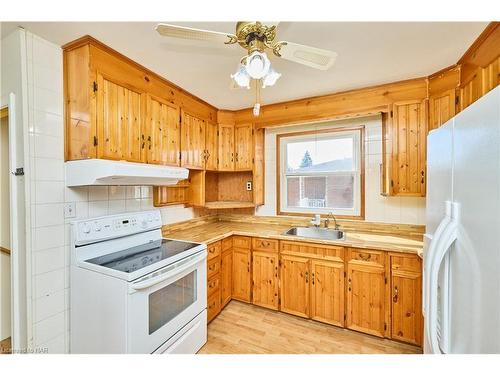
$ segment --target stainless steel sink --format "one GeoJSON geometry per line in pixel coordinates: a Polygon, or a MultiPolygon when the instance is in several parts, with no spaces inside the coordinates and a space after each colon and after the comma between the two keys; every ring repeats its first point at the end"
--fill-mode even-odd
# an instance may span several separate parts
{"type": "Polygon", "coordinates": [[[283,234],[287,235],[303,237],[320,239],[331,240],[342,240],[345,238],[345,234],[343,231],[339,230],[311,227],[292,227],[283,234]]]}

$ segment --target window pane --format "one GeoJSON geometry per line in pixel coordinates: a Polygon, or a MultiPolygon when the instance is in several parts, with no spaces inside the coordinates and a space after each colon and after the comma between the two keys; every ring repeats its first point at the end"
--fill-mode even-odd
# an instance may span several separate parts
{"type": "Polygon", "coordinates": [[[354,208],[354,175],[331,175],[329,176],[311,176],[287,177],[286,181],[287,197],[287,205],[290,209],[291,207],[306,208],[354,208]]]}
{"type": "Polygon", "coordinates": [[[300,173],[343,171],[353,171],[355,168],[353,154],[353,138],[350,136],[343,138],[307,140],[287,143],[287,172],[300,173]]]}

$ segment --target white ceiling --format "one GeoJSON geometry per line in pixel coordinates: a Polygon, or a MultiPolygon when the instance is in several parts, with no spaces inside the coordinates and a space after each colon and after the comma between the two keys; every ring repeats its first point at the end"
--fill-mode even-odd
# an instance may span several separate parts
{"type": "MultiPolygon", "coordinates": [[[[376,22],[280,22],[278,26],[278,39],[332,50],[340,54],[331,70],[324,72],[277,58],[271,57],[274,68],[283,74],[274,87],[263,89],[261,103],[266,104],[342,91],[428,75],[456,62],[486,26],[486,22],[444,22],[406,23],[376,22]]],[[[2,36],[7,34],[18,25],[60,46],[86,34],[92,36],[220,109],[239,109],[253,106],[253,96],[251,91],[243,89],[231,89],[229,75],[235,71],[237,64],[246,51],[237,45],[215,45],[209,42],[191,41],[161,37],[153,29],[157,22],[78,22],[70,23],[42,22],[21,22],[17,23],[2,23],[2,36]]],[[[222,22],[191,22],[187,23],[169,22],[185,26],[234,33],[236,23],[222,22]]]]}

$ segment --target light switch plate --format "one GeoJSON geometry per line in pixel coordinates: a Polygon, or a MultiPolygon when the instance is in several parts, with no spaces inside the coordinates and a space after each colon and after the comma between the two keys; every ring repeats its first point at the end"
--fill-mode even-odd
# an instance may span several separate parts
{"type": "Polygon", "coordinates": [[[74,202],[69,202],[71,203],[66,203],[64,207],[64,216],[66,219],[69,218],[75,218],[76,216],[76,206],[74,202]]]}
{"type": "Polygon", "coordinates": [[[247,191],[251,191],[252,189],[252,181],[247,181],[246,184],[246,189],[247,191]]]}

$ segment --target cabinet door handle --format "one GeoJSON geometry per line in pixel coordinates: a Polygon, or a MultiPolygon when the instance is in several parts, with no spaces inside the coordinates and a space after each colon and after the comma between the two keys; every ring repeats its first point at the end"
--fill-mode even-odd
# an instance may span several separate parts
{"type": "Polygon", "coordinates": [[[315,285],[315,274],[316,273],[312,272],[312,285],[315,285]]]}
{"type": "Polygon", "coordinates": [[[394,291],[393,302],[396,303],[397,303],[399,295],[399,291],[397,286],[394,287],[394,291]]]}
{"type": "Polygon", "coordinates": [[[236,153],[235,156],[235,160],[238,161],[238,153],[236,153]]]}
{"type": "Polygon", "coordinates": [[[305,273],[305,282],[308,283],[309,281],[309,274],[307,270],[305,273]]]}
{"type": "Polygon", "coordinates": [[[349,277],[348,282],[348,291],[351,291],[352,287],[351,279],[349,277]]]}
{"type": "Polygon", "coordinates": [[[358,255],[360,259],[364,261],[368,261],[371,257],[371,254],[358,253],[360,254],[358,255]]]}

